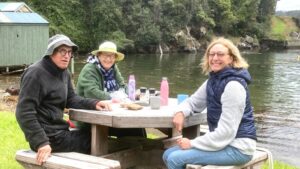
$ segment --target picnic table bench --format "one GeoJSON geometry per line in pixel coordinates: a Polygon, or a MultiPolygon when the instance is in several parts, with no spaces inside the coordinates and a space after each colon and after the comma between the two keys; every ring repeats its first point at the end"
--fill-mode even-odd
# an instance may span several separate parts
{"type": "Polygon", "coordinates": [[[186,167],[186,169],[260,169],[265,162],[268,158],[268,153],[264,151],[258,150],[256,150],[253,156],[252,160],[247,163],[243,165],[237,166],[224,166],[208,165],[204,166],[198,165],[188,164],[186,167]]]}
{"type": "Polygon", "coordinates": [[[149,147],[145,149],[144,147],[136,147],[132,148],[101,156],[101,157],[83,154],[74,152],[62,153],[52,153],[50,157],[41,165],[36,164],[36,152],[29,150],[18,150],[16,154],[15,158],[24,168],[29,169],[91,169],[124,169],[131,168],[140,169],[144,168],[151,169],[156,169],[158,166],[160,169],[164,169],[166,168],[163,163],[161,157],[164,150],[162,149],[152,149],[149,147]]]}
{"type": "MultiPolygon", "coordinates": [[[[115,153],[109,154],[99,157],[72,152],[66,153],[53,153],[51,157],[42,165],[40,166],[36,164],[36,158],[35,160],[36,153],[30,150],[21,150],[17,151],[16,155],[16,159],[24,168],[29,169],[37,169],[41,168],[54,169],[72,169],[70,168],[81,169],[85,168],[88,169],[117,169],[135,167],[138,169],[146,168],[149,169],[167,169],[164,165],[161,160],[161,156],[164,150],[159,150],[155,149],[151,150],[149,149],[145,151],[142,147],[138,147],[130,149],[121,151],[115,153]]],[[[254,155],[251,161],[243,165],[237,166],[223,166],[207,165],[205,166],[189,164],[186,167],[186,169],[260,169],[265,162],[268,158],[268,154],[266,152],[257,150],[254,155]]]]}
{"type": "MultiPolygon", "coordinates": [[[[272,162],[272,155],[270,151],[264,148],[261,148],[257,147],[257,149],[254,154],[251,161],[243,165],[237,166],[224,166],[208,165],[204,165],[206,166],[191,164],[187,164],[186,169],[260,169],[265,162],[269,159],[271,159],[269,162],[273,163],[272,162]]],[[[176,145],[176,141],[180,136],[178,137],[174,137],[166,139],[163,140],[164,146],[165,149],[169,148],[175,145],[176,145]]],[[[204,133],[201,134],[208,132],[208,126],[206,125],[201,125],[200,130],[200,131],[204,133]]]]}
{"type": "Polygon", "coordinates": [[[120,163],[117,161],[100,157],[93,156],[74,152],[62,153],[52,153],[50,157],[46,160],[46,162],[39,166],[36,162],[36,152],[35,152],[31,150],[17,150],[15,158],[24,168],[29,169],[40,169],[38,168],[45,169],[74,169],[121,169],[120,163]]]}

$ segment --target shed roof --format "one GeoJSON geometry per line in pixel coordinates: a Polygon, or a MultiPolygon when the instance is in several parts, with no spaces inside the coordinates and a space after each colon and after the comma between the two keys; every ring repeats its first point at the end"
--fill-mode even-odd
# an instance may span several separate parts
{"type": "Polygon", "coordinates": [[[0,12],[0,24],[3,23],[28,23],[30,24],[35,23],[48,24],[48,21],[47,21],[42,17],[36,13],[28,13],[10,12],[0,12]]]}
{"type": "Polygon", "coordinates": [[[0,2],[0,11],[3,12],[34,12],[23,2],[0,2]]]}

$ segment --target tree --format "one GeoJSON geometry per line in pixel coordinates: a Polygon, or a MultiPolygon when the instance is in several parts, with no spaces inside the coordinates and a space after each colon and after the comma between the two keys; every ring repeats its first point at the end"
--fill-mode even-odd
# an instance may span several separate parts
{"type": "Polygon", "coordinates": [[[270,17],[275,14],[277,0],[261,0],[259,5],[258,12],[258,21],[260,22],[264,22],[268,23],[270,21],[270,17]]]}
{"type": "Polygon", "coordinates": [[[148,9],[144,9],[141,11],[141,15],[144,16],[143,23],[142,22],[136,33],[135,40],[135,46],[140,48],[144,48],[144,49],[148,46],[153,46],[151,47],[158,45],[161,41],[160,27],[155,24],[151,18],[149,12],[151,11],[148,9]]]}
{"type": "Polygon", "coordinates": [[[91,20],[92,23],[91,28],[93,30],[92,35],[92,39],[96,41],[98,43],[104,40],[109,39],[109,35],[113,32],[120,30],[120,28],[122,21],[122,12],[121,14],[122,8],[113,0],[104,0],[100,1],[95,1],[93,5],[92,12],[93,14],[91,20]]]}
{"type": "Polygon", "coordinates": [[[121,49],[132,49],[134,46],[145,49],[162,44],[176,45],[175,34],[187,27],[191,28],[190,34],[200,40],[208,40],[209,36],[215,34],[225,36],[227,35],[238,36],[250,35],[259,37],[263,37],[270,24],[271,17],[274,13],[277,0],[179,0],[100,0],[58,0],[54,1],[46,0],[25,0],[26,3],[37,12],[45,17],[50,22],[50,36],[57,33],[62,33],[67,35],[79,45],[82,52],[87,52],[99,45],[99,43],[105,40],[111,40],[115,41],[121,49]]]}
{"type": "Polygon", "coordinates": [[[229,33],[229,32],[237,22],[237,19],[232,10],[232,5],[230,0],[212,0],[208,2],[211,9],[214,20],[216,25],[215,30],[217,33],[224,34],[229,33]]]}
{"type": "Polygon", "coordinates": [[[236,5],[233,6],[233,12],[237,19],[237,23],[235,25],[233,30],[232,28],[231,34],[236,35],[234,36],[243,35],[255,35],[259,30],[257,30],[257,24],[259,24],[256,19],[258,15],[258,9],[259,1],[261,0],[246,0],[242,1],[238,0],[233,0],[232,3],[236,5]]]}

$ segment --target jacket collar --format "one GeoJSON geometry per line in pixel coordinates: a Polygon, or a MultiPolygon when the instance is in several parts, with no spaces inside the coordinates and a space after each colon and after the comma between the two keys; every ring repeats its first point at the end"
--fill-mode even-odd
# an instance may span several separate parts
{"type": "Polygon", "coordinates": [[[50,57],[50,56],[48,57],[43,57],[42,59],[42,63],[46,70],[48,71],[55,76],[57,76],[61,74],[67,70],[68,69],[61,69],[54,63],[50,57]]]}

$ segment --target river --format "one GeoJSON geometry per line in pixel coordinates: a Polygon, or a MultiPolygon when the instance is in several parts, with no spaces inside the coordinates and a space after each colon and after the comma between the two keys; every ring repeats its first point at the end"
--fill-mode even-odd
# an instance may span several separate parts
{"type": "MultiPolygon", "coordinates": [[[[284,51],[257,53],[243,53],[243,55],[248,61],[250,65],[249,70],[254,80],[250,86],[251,100],[255,110],[256,117],[256,123],[258,138],[258,146],[268,148],[273,153],[274,159],[278,160],[300,167],[300,87],[300,61],[296,58],[300,54],[300,50],[288,50],[284,51]]],[[[144,86],[148,88],[153,87],[158,89],[160,84],[161,78],[164,76],[168,77],[170,88],[170,93],[171,97],[175,97],[179,93],[191,94],[206,80],[207,76],[203,75],[199,65],[202,55],[200,54],[167,54],[162,56],[153,54],[143,55],[129,54],[124,61],[117,63],[126,81],[130,73],[135,75],[138,87],[144,86]]],[[[0,88],[4,89],[11,85],[18,85],[20,79],[19,75],[12,75],[8,76],[0,76],[0,88]]],[[[78,74],[86,60],[82,57],[76,59],[74,80],[77,80],[78,74]]]]}

